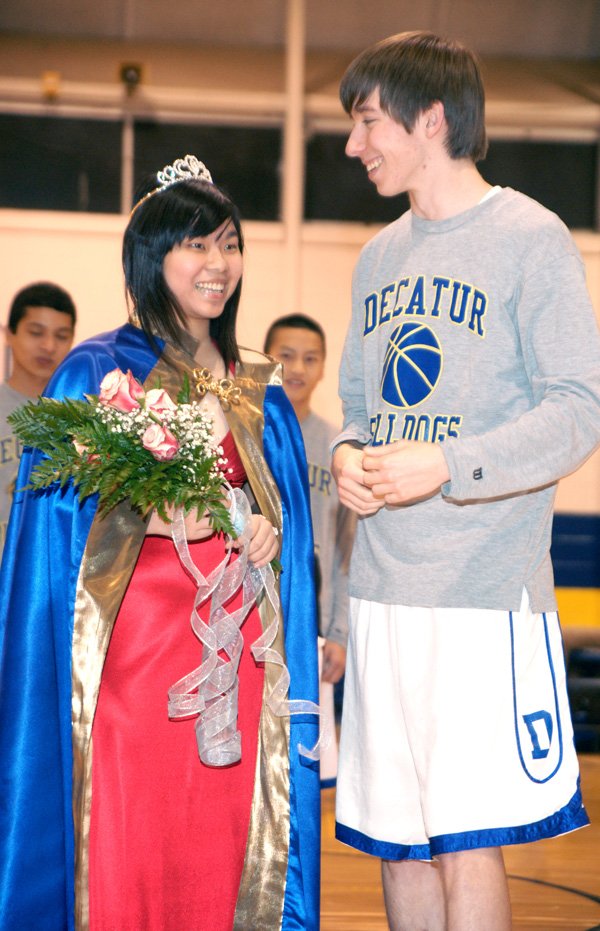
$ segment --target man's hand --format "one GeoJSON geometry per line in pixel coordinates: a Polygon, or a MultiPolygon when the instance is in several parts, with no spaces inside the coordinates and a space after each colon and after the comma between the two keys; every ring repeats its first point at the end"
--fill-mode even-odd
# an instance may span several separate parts
{"type": "Polygon", "coordinates": [[[417,441],[400,440],[392,444],[369,448],[365,451],[362,463],[365,477],[364,482],[371,490],[374,497],[389,505],[399,505],[426,498],[438,492],[442,484],[449,480],[450,476],[445,458],[440,444],[417,441]]]}
{"type": "Polygon", "coordinates": [[[341,645],[333,641],[325,641],[323,646],[322,659],[322,669],[321,678],[323,682],[337,683],[341,678],[344,673],[346,660],[346,649],[341,645]]]}
{"type": "Polygon", "coordinates": [[[341,503],[361,516],[367,516],[376,513],[385,503],[383,499],[377,499],[366,483],[365,478],[366,474],[363,468],[363,450],[344,443],[337,447],[334,453],[332,463],[332,470],[338,489],[338,495],[341,503]]]}

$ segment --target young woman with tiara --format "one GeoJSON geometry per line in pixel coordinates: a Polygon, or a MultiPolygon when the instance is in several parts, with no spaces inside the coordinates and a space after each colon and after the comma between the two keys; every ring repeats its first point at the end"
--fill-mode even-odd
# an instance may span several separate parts
{"type": "MultiPolygon", "coordinates": [[[[318,929],[319,767],[301,750],[316,743],[319,721],[309,712],[317,693],[312,547],[304,455],[299,428],[281,385],[279,368],[260,353],[244,353],[236,344],[235,327],[242,277],[243,238],[237,209],[195,157],[188,156],[167,167],[141,192],[124,235],[123,262],[131,312],[130,323],[78,345],[55,374],[45,393],[58,399],[98,394],[107,374],[127,371],[148,390],[158,385],[173,398],[186,380],[213,418],[213,430],[222,447],[228,484],[245,492],[235,500],[240,541],[214,532],[207,517],[171,513],[175,523],[164,522],[154,510],[146,520],[125,501],[100,516],[95,495],[81,500],[72,486],[17,493],[10,521],[2,573],[0,748],[3,769],[0,811],[0,926],[5,930],[141,931],[318,929]],[[247,585],[226,600],[227,621],[241,605],[243,648],[235,676],[236,629],[229,644],[219,641],[213,655],[218,671],[229,670],[228,684],[219,686],[233,720],[232,750],[202,713],[202,697],[192,715],[177,688],[208,656],[189,620],[199,580],[228,561],[248,560],[243,579],[260,570],[266,587],[248,596],[247,585]],[[283,569],[273,574],[269,565],[277,557],[283,569]]],[[[23,489],[40,452],[27,448],[16,487],[23,489]]]]}

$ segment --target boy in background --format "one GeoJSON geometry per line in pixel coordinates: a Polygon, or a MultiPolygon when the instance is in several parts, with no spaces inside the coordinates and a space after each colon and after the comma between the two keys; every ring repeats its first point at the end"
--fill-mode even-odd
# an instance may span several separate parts
{"type": "MultiPolygon", "coordinates": [[[[330,444],[338,432],[335,426],[311,410],[311,396],[324,374],[326,347],[324,331],[316,321],[302,313],[279,317],[269,326],[263,350],[283,364],[283,387],[294,409],[301,427],[307,455],[311,506],[319,587],[319,617],[320,703],[334,734],[334,685],[343,677],[346,654],[348,598],[347,589],[347,576],[354,524],[353,514],[339,504],[336,487],[330,471],[330,444]]],[[[333,739],[330,747],[324,750],[321,760],[321,783],[323,787],[334,785],[337,772],[337,743],[333,739]]]]}
{"type": "Polygon", "coordinates": [[[5,338],[11,353],[12,362],[10,376],[0,386],[0,557],[3,549],[13,490],[21,452],[21,448],[6,419],[15,409],[41,394],[54,371],[69,351],[73,342],[76,312],[72,298],[65,290],[55,284],[43,282],[30,285],[20,290],[14,297],[10,308],[5,338]]]}

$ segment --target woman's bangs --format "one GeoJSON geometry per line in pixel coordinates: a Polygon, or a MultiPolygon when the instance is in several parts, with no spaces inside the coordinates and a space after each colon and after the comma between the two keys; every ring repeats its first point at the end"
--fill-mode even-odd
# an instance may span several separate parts
{"type": "Polygon", "coordinates": [[[213,232],[227,220],[231,219],[232,213],[226,209],[226,204],[216,204],[208,203],[197,205],[193,214],[190,218],[184,238],[188,238],[198,236],[206,236],[213,232]]]}

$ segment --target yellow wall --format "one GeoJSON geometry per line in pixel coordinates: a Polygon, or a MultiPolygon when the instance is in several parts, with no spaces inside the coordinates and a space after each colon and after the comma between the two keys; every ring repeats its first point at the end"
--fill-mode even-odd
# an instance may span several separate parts
{"type": "Polygon", "coordinates": [[[596,628],[600,630],[600,590],[592,588],[556,588],[556,594],[561,625],[565,627],[577,627],[596,628]]]}

